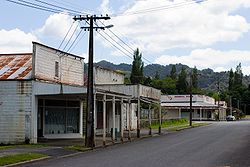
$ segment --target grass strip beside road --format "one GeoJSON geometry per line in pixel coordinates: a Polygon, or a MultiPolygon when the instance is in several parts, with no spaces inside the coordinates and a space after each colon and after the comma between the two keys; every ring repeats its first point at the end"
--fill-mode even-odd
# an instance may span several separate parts
{"type": "Polygon", "coordinates": [[[48,145],[38,144],[18,144],[16,145],[0,145],[0,150],[3,149],[18,148],[38,148],[45,147],[48,145]]]}
{"type": "Polygon", "coordinates": [[[178,131],[191,128],[196,127],[207,125],[210,123],[193,123],[192,127],[191,125],[190,127],[189,124],[179,126],[167,128],[168,130],[173,131],[178,131]]]}
{"type": "Polygon", "coordinates": [[[47,155],[36,153],[21,153],[23,154],[8,155],[0,157],[0,166],[8,165],[22,162],[38,159],[48,157],[47,155]]]}
{"type": "MultiPolygon", "coordinates": [[[[185,119],[174,119],[172,120],[166,120],[162,122],[161,127],[164,128],[174,127],[176,126],[187,125],[188,123],[189,122],[185,119]]],[[[157,123],[158,124],[154,124],[150,127],[153,129],[157,129],[159,128],[159,124],[157,123]]]]}
{"type": "Polygon", "coordinates": [[[75,145],[77,146],[71,145],[73,146],[66,146],[63,148],[67,149],[79,151],[86,151],[91,149],[92,148],[88,148],[83,146],[79,146],[75,145]]]}

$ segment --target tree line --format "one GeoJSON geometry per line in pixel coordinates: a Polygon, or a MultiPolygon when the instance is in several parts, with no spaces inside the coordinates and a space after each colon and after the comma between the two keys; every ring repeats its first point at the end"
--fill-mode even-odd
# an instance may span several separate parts
{"type": "Polygon", "coordinates": [[[181,70],[178,74],[175,65],[173,65],[170,74],[161,79],[158,72],[155,73],[154,77],[144,76],[143,70],[144,68],[144,64],[142,60],[142,52],[141,54],[138,48],[134,51],[132,67],[130,78],[126,78],[125,83],[130,84],[128,83],[135,84],[141,84],[159,89],[164,94],[189,94],[191,90],[195,94],[202,94],[210,96],[218,100],[226,101],[229,106],[235,111],[241,114],[246,114],[245,113],[249,114],[250,108],[250,85],[244,85],[242,81],[243,81],[243,75],[241,66],[241,62],[237,66],[235,72],[231,69],[229,73],[228,88],[222,90],[220,87],[220,81],[218,77],[217,91],[209,91],[199,88],[198,84],[198,80],[199,76],[197,68],[195,67],[188,71],[183,65],[181,70]]]}

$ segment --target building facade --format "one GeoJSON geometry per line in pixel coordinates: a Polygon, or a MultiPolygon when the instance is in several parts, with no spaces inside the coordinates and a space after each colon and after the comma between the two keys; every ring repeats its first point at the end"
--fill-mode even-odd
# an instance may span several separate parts
{"type": "MultiPolygon", "coordinates": [[[[86,123],[86,112],[87,90],[84,78],[84,58],[49,47],[39,43],[33,42],[33,52],[25,54],[0,54],[0,142],[5,144],[26,142],[35,143],[41,138],[51,139],[72,138],[84,138],[86,123]]],[[[119,133],[122,140],[124,131],[128,131],[136,129],[140,131],[140,102],[144,101],[160,103],[160,91],[152,88],[141,85],[124,85],[124,75],[120,72],[110,70],[100,67],[95,67],[94,72],[94,96],[95,100],[94,109],[94,123],[95,135],[102,134],[105,145],[106,136],[111,135],[113,140],[115,135],[115,128],[119,133]]]]}
{"type": "MultiPolygon", "coordinates": [[[[212,98],[204,95],[193,95],[192,98],[192,108],[193,110],[192,115],[192,119],[195,120],[225,120],[226,116],[226,106],[224,102],[223,104],[225,105],[219,105],[218,107],[218,102],[216,105],[215,99],[212,98]]],[[[161,103],[163,115],[162,119],[177,119],[184,118],[189,119],[190,107],[190,95],[162,95],[161,98],[161,103]]]]}

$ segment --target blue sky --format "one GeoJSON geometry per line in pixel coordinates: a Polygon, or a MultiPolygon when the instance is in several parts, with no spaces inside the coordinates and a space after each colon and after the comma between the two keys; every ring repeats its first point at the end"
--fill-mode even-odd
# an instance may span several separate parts
{"type": "MultiPolygon", "coordinates": [[[[63,7],[79,11],[95,14],[109,14],[112,20],[104,21],[105,26],[111,24],[115,26],[109,30],[95,32],[95,61],[106,60],[115,63],[132,63],[131,53],[137,46],[143,54],[145,64],[156,63],[164,65],[170,64],[181,63],[188,65],[191,67],[195,66],[199,69],[210,68],[216,71],[223,71],[231,68],[235,68],[237,64],[241,62],[244,74],[250,75],[250,0],[207,0],[202,3],[195,3],[191,0],[95,0],[89,1],[85,0],[42,0],[42,1],[63,7]],[[100,34],[110,40],[119,50],[113,46],[103,38],[100,34]]],[[[63,39],[73,22],[72,16],[67,15],[67,10],[62,13],[51,13],[22,6],[3,0],[0,3],[1,8],[0,13],[0,49],[1,53],[31,52],[31,41],[37,41],[53,47],[58,48],[63,39]]],[[[87,31],[76,46],[75,44],[70,51],[73,53],[87,58],[88,51],[88,35],[87,31]]],[[[79,23],[74,23],[70,32],[65,41],[60,49],[67,51],[64,47],[77,25],[83,26],[85,22],[79,23]]],[[[78,27],[69,43],[68,48],[81,29],[78,27]]],[[[35,0],[25,0],[31,3],[39,3],[35,0]]],[[[20,0],[12,0],[14,1],[21,2],[20,0]]],[[[102,25],[99,21],[97,24],[102,25]]]]}

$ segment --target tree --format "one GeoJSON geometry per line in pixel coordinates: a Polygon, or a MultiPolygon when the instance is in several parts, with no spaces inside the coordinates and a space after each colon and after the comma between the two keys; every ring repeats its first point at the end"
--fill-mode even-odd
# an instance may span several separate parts
{"type": "Polygon", "coordinates": [[[183,65],[180,73],[178,77],[177,84],[176,86],[179,94],[184,94],[188,93],[188,85],[186,80],[187,78],[186,69],[184,67],[183,65]]]}
{"type": "Polygon", "coordinates": [[[142,54],[140,53],[138,47],[134,52],[134,57],[133,55],[134,59],[132,65],[132,69],[131,73],[130,80],[132,84],[139,84],[143,82],[143,71],[144,65],[142,61],[142,54]]]}
{"type": "Polygon", "coordinates": [[[231,69],[229,73],[229,79],[228,86],[228,90],[231,91],[233,90],[234,78],[234,73],[232,69],[231,69]]]}
{"type": "Polygon", "coordinates": [[[162,86],[161,90],[163,94],[177,94],[176,87],[176,80],[175,80],[168,76],[169,77],[167,77],[162,80],[163,82],[162,81],[162,86]]]}
{"type": "Polygon", "coordinates": [[[242,86],[243,75],[241,67],[241,63],[240,62],[238,66],[237,64],[236,70],[234,76],[234,87],[238,88],[242,86]]]}
{"type": "Polygon", "coordinates": [[[192,88],[197,89],[198,87],[198,74],[196,66],[192,69],[192,76],[191,74],[192,79],[191,77],[192,81],[192,88]]]}
{"type": "Polygon", "coordinates": [[[159,80],[160,78],[159,72],[157,70],[154,77],[154,79],[155,79],[159,80]]]}
{"type": "Polygon", "coordinates": [[[173,65],[170,73],[170,77],[174,80],[178,79],[177,78],[176,67],[177,66],[173,65]]]}
{"type": "Polygon", "coordinates": [[[152,82],[152,80],[149,76],[145,78],[144,79],[144,85],[149,86],[151,86],[152,82]]]}

